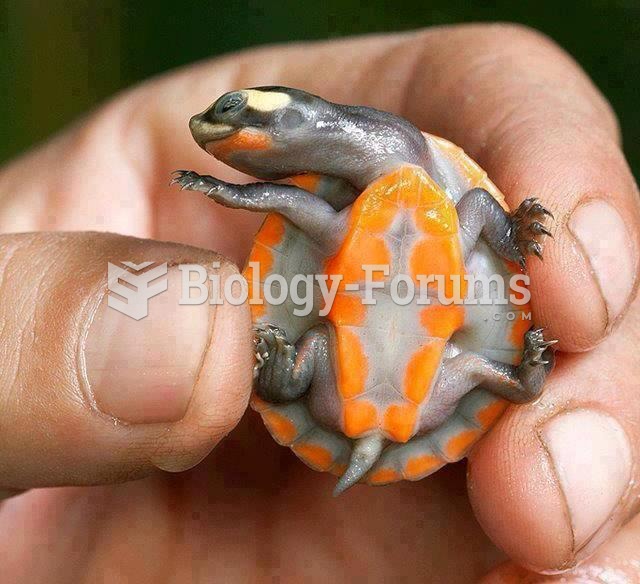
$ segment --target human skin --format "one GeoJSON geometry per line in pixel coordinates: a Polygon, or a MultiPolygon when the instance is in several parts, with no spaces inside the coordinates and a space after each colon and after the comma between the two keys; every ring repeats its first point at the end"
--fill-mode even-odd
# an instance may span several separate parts
{"type": "Polygon", "coordinates": [[[640,407],[638,400],[640,305],[636,299],[640,242],[637,190],[620,149],[618,125],[607,103],[573,61],[554,44],[534,31],[510,25],[476,25],[250,51],[199,64],[147,83],[120,96],[57,137],[0,169],[0,356],[0,487],[7,497],[0,508],[0,554],[3,581],[12,582],[307,581],[390,580],[432,582],[548,582],[557,578],[534,573],[568,570],[562,577],[599,582],[608,574],[640,580],[640,526],[638,522],[640,407]],[[334,101],[369,105],[401,114],[421,128],[456,142],[486,169],[513,207],[533,193],[556,215],[556,226],[543,263],[530,261],[534,320],[560,342],[558,363],[539,402],[511,408],[470,456],[466,490],[464,465],[452,466],[423,481],[380,488],[357,487],[339,499],[331,498],[333,477],[310,471],[270,439],[253,413],[244,414],[250,390],[252,347],[247,306],[225,305],[178,312],[177,303],[153,299],[148,319],[132,324],[101,310],[108,261],[222,262],[223,279],[243,262],[260,218],[220,207],[195,194],[180,194],[168,186],[170,170],[189,167],[231,181],[248,180],[208,157],[192,143],[186,120],[226,90],[269,84],[299,87],[334,101]]]}

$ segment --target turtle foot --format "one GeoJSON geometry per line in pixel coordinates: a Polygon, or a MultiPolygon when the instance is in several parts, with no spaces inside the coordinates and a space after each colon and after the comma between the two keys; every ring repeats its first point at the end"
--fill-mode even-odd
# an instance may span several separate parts
{"type": "Polygon", "coordinates": [[[258,395],[264,400],[277,403],[289,401],[297,396],[290,395],[291,382],[296,359],[296,348],[287,341],[286,336],[283,330],[273,325],[263,325],[256,328],[254,340],[255,346],[256,365],[254,367],[254,381],[258,395]]]}
{"type": "Polygon", "coordinates": [[[181,170],[177,170],[172,173],[173,177],[170,183],[172,185],[176,184],[180,186],[182,190],[186,190],[195,191],[203,193],[208,197],[225,206],[232,206],[228,194],[228,184],[210,175],[201,175],[195,171],[181,170]]]}
{"type": "Polygon", "coordinates": [[[525,392],[525,399],[528,401],[535,399],[540,395],[545,378],[553,368],[555,361],[554,351],[552,347],[558,340],[545,341],[542,328],[536,329],[530,329],[525,335],[525,345],[522,360],[518,368],[518,377],[525,392]]]}
{"type": "Polygon", "coordinates": [[[546,217],[553,219],[552,213],[541,204],[535,196],[524,200],[511,216],[513,227],[513,237],[515,245],[518,250],[518,260],[522,268],[525,269],[527,256],[534,255],[543,260],[543,255],[544,245],[541,236],[553,237],[552,233],[546,227],[543,222],[546,217]]]}

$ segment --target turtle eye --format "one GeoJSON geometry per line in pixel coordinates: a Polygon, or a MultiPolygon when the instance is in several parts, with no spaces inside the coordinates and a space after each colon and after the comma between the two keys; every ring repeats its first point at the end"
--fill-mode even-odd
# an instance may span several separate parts
{"type": "Polygon", "coordinates": [[[241,92],[233,92],[224,96],[215,104],[214,108],[215,114],[225,114],[227,115],[235,113],[241,110],[246,103],[247,99],[245,95],[241,92]]]}

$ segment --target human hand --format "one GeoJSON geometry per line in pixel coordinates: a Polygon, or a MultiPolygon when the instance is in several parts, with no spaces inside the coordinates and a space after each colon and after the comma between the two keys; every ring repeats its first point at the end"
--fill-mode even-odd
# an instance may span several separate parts
{"type": "MultiPolygon", "coordinates": [[[[186,121],[221,93],[239,87],[278,84],[300,87],[334,101],[369,105],[402,114],[424,130],[453,140],[478,161],[503,191],[512,207],[533,193],[555,212],[557,227],[543,263],[530,262],[534,316],[565,351],[539,402],[512,408],[472,453],[469,468],[470,500],[486,533],[515,560],[537,570],[568,569],[608,538],[636,512],[640,407],[634,397],[640,367],[636,355],[640,305],[628,306],[636,291],[639,241],[637,191],[622,154],[615,119],[605,101],[575,64],[545,38],[515,26],[444,27],[423,32],[249,51],[204,63],[150,82],[119,97],[51,142],[11,163],[0,174],[0,285],[1,342],[0,484],[7,494],[35,487],[116,483],[146,477],[139,481],[97,488],[44,489],[7,499],[0,510],[0,544],[6,581],[113,581],[261,580],[273,575],[288,581],[360,578],[460,582],[474,581],[501,558],[475,521],[465,494],[460,464],[421,482],[376,489],[362,487],[336,500],[331,498],[332,477],[312,472],[272,442],[251,414],[204,463],[183,474],[160,474],[156,469],[185,470],[200,461],[238,421],[246,406],[253,360],[247,307],[179,307],[170,292],[151,301],[149,318],[133,324],[109,312],[90,321],[104,294],[107,260],[210,263],[220,256],[181,243],[215,250],[239,264],[243,261],[260,218],[211,204],[204,197],[177,194],[167,186],[173,168],[195,168],[231,181],[244,178],[209,158],[192,143],[186,121]],[[46,232],[91,230],[177,242],[181,245],[92,233],[56,234],[46,232]]],[[[593,560],[593,571],[604,561],[629,572],[640,531],[636,519],[593,560]]],[[[509,565],[487,577],[487,583],[534,578],[509,565]]],[[[233,273],[232,265],[223,262],[222,275],[233,273]]]]}

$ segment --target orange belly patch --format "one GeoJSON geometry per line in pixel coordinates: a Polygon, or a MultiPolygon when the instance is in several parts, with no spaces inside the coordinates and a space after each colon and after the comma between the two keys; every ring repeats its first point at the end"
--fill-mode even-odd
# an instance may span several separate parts
{"type": "Polygon", "coordinates": [[[499,399],[494,402],[489,404],[478,411],[475,417],[483,429],[489,429],[502,414],[509,404],[504,400],[499,399]]]}
{"type": "Polygon", "coordinates": [[[294,441],[297,435],[297,431],[293,422],[284,416],[273,410],[267,410],[262,413],[262,417],[266,427],[277,442],[284,445],[289,445],[294,441]]]}
{"type": "Polygon", "coordinates": [[[448,440],[445,447],[445,453],[448,459],[454,461],[461,459],[466,453],[468,449],[481,435],[481,431],[477,429],[470,429],[468,430],[463,430],[448,440]]]}
{"type": "Polygon", "coordinates": [[[283,217],[275,213],[270,213],[267,216],[256,236],[255,241],[267,247],[274,248],[282,242],[285,232],[285,221],[283,217]]]}
{"type": "Polygon", "coordinates": [[[362,303],[362,299],[357,295],[342,293],[337,293],[327,317],[335,326],[360,326],[365,322],[367,307],[362,303]]]}
{"type": "Polygon", "coordinates": [[[403,382],[404,395],[412,402],[419,404],[424,400],[431,386],[432,382],[441,360],[444,348],[444,342],[430,342],[417,350],[412,356],[407,364],[403,382]]]}
{"type": "Polygon", "coordinates": [[[380,469],[370,474],[367,478],[367,483],[373,485],[381,485],[402,480],[402,476],[398,472],[391,468],[380,468],[380,469]]]}
{"type": "Polygon", "coordinates": [[[417,419],[418,410],[416,405],[411,403],[395,404],[389,406],[384,415],[382,428],[391,440],[398,442],[406,442],[413,434],[417,419]]]}
{"type": "MultiPolygon", "coordinates": [[[[326,263],[325,271],[329,276],[338,275],[342,277],[339,288],[344,290],[344,285],[350,283],[363,283],[367,276],[364,265],[376,265],[391,266],[391,253],[387,244],[381,235],[357,229],[352,235],[348,252],[340,252],[326,263]]],[[[372,274],[372,281],[381,281],[386,278],[381,271],[375,270],[372,274]]]]}
{"type": "Polygon", "coordinates": [[[367,400],[359,399],[344,402],[343,407],[343,421],[344,431],[346,435],[352,438],[360,437],[367,432],[375,429],[378,425],[377,407],[367,400]]]}
{"type": "Polygon", "coordinates": [[[333,457],[331,452],[326,448],[317,444],[298,442],[292,446],[292,449],[298,457],[311,467],[317,470],[326,471],[333,465],[333,457]]]}
{"type": "Polygon", "coordinates": [[[433,471],[445,463],[444,461],[438,457],[430,454],[425,454],[412,457],[407,460],[403,473],[405,477],[410,480],[418,479],[433,471]]]}
{"type": "Polygon", "coordinates": [[[336,331],[336,336],[337,356],[339,367],[337,378],[338,390],[341,396],[346,399],[354,397],[364,392],[368,369],[368,360],[364,352],[364,348],[359,338],[355,332],[344,327],[339,327],[336,331]]]}
{"type": "Polygon", "coordinates": [[[461,328],[464,323],[464,306],[452,304],[450,305],[430,305],[422,309],[420,313],[420,322],[430,336],[448,340],[454,332],[461,328]]]}

